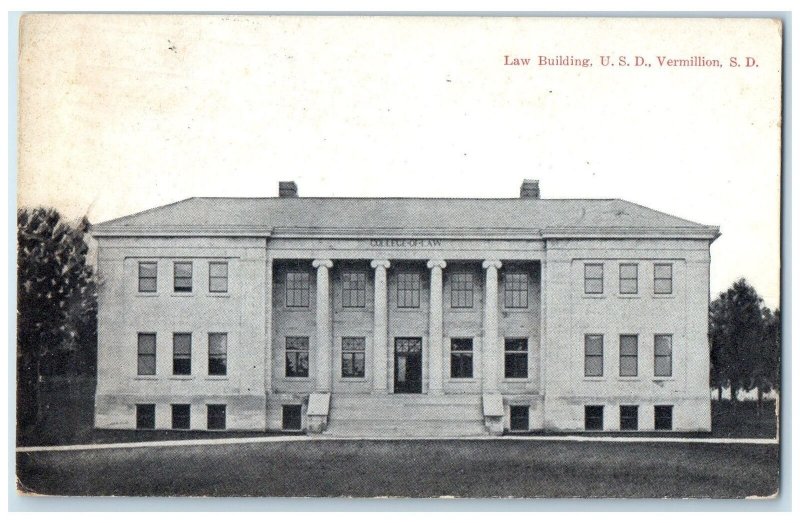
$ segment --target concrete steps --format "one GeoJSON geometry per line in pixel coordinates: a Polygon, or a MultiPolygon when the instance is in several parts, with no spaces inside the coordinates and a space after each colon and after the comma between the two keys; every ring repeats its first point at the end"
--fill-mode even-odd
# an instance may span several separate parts
{"type": "Polygon", "coordinates": [[[327,430],[323,434],[331,436],[353,436],[382,438],[389,437],[433,436],[440,437],[475,436],[486,435],[480,395],[460,395],[390,394],[379,396],[372,394],[332,394],[327,430]]]}

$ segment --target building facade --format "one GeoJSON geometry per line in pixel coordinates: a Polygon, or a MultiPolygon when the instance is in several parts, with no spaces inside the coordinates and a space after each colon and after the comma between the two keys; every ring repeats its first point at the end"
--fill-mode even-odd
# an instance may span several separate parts
{"type": "Polygon", "coordinates": [[[707,335],[710,247],[720,229],[690,222],[621,200],[554,200],[540,198],[538,181],[524,181],[518,199],[300,198],[295,183],[282,181],[278,198],[194,198],[94,226],[92,233],[98,242],[99,299],[98,366],[95,423],[97,428],[260,431],[298,430],[335,435],[474,435],[537,430],[562,431],[710,431],[709,358],[707,335]]]}

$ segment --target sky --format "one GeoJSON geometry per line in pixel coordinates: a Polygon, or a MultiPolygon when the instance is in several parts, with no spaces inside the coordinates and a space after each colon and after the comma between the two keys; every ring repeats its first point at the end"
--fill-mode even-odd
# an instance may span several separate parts
{"type": "Polygon", "coordinates": [[[19,206],[50,205],[69,217],[87,215],[93,224],[193,196],[276,196],[278,180],[296,180],[301,196],[516,197],[523,178],[539,179],[543,198],[621,198],[697,222],[721,227],[722,236],[712,245],[711,297],[744,276],[773,308],[779,303],[780,25],[768,20],[704,20],[453,18],[384,18],[98,15],[39,15],[23,17],[20,39],[19,206]],[[661,67],[658,57],[686,59],[694,56],[720,60],[722,67],[661,67]],[[593,66],[539,66],[540,55],[559,62],[588,57],[593,66]],[[731,56],[743,63],[749,55],[758,67],[729,67],[731,56]],[[619,66],[620,55],[632,63],[638,55],[650,66],[619,66]],[[529,65],[504,65],[516,58],[529,58],[529,65]],[[600,56],[610,56],[616,67],[602,67],[600,56]]]}

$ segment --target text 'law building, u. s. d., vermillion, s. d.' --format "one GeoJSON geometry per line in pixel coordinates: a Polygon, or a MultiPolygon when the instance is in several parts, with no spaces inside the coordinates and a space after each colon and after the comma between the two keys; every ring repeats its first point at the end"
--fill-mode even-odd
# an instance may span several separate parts
{"type": "Polygon", "coordinates": [[[524,181],[519,198],[497,199],[299,197],[296,184],[281,181],[278,198],[193,198],[96,225],[91,232],[98,243],[99,298],[98,361],[95,424],[97,428],[265,431],[298,431],[353,436],[500,434],[505,431],[708,431],[710,424],[708,327],[710,244],[719,236],[719,228],[694,223],[620,199],[541,199],[538,181],[524,181]]]}

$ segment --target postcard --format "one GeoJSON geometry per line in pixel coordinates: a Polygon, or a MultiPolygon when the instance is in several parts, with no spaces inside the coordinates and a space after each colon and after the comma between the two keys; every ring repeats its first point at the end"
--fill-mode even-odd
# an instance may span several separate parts
{"type": "Polygon", "coordinates": [[[17,495],[422,498],[770,498],[780,496],[781,280],[782,20],[766,18],[641,18],[625,17],[78,14],[28,14],[19,23],[17,378],[17,495]]]}

